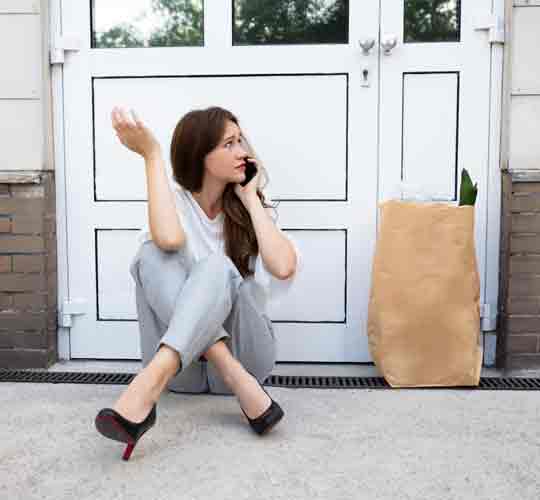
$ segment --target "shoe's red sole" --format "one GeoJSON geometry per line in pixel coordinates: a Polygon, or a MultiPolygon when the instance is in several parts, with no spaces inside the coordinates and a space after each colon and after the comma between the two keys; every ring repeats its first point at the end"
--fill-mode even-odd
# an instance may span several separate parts
{"type": "Polygon", "coordinates": [[[132,443],[133,441],[132,437],[130,436],[112,416],[104,416],[100,417],[96,417],[95,424],[98,431],[105,436],[116,441],[127,443],[132,443]]]}

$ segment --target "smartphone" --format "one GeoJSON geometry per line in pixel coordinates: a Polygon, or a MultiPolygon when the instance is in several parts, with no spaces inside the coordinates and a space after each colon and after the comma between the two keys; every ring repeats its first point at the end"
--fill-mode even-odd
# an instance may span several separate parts
{"type": "Polygon", "coordinates": [[[253,178],[256,174],[257,173],[257,169],[254,162],[251,161],[247,159],[245,159],[246,164],[246,168],[245,171],[246,177],[245,181],[244,181],[240,183],[243,187],[247,185],[253,178]]]}

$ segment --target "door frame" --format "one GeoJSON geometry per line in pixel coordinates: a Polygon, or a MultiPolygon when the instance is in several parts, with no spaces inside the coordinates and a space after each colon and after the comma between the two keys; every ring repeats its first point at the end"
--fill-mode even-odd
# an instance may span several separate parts
{"type": "MultiPolygon", "coordinates": [[[[487,204],[486,272],[485,289],[485,303],[490,305],[491,311],[483,311],[489,316],[482,320],[481,339],[483,343],[484,355],[484,365],[490,366],[495,364],[496,337],[495,333],[498,322],[499,299],[500,262],[501,206],[502,202],[501,177],[501,172],[504,163],[501,149],[502,131],[503,104],[504,60],[505,48],[503,44],[493,43],[491,49],[490,103],[489,120],[488,175],[487,179],[489,200],[487,204]],[[485,336],[484,332],[494,332],[485,336]]],[[[492,0],[492,14],[500,18],[506,26],[506,15],[505,0],[492,0]]],[[[509,43],[510,35],[506,29],[505,44],[509,43]]]]}
{"type": "MultiPolygon", "coordinates": [[[[503,101],[503,79],[504,45],[495,43],[491,47],[491,79],[490,90],[488,176],[487,180],[489,197],[487,217],[485,303],[489,304],[491,311],[483,311],[490,315],[482,319],[482,331],[496,331],[498,306],[500,263],[499,257],[501,220],[501,170],[503,163],[501,155],[501,140],[503,101]]],[[[66,213],[67,202],[64,121],[64,87],[63,66],[59,64],[50,64],[52,103],[51,101],[53,123],[51,134],[53,135],[55,175],[56,184],[58,277],[57,290],[58,318],[61,318],[64,301],[69,299],[68,239],[66,213]]],[[[61,23],[61,0],[50,0],[49,17],[49,47],[53,46],[53,41],[62,34],[61,23]]],[[[58,354],[60,360],[71,360],[70,339],[70,328],[60,326],[60,321],[57,332],[58,354]]],[[[495,335],[485,336],[481,331],[484,351],[484,364],[489,366],[495,362],[495,335]]],[[[505,0],[492,0],[492,13],[505,21],[505,0]]],[[[350,43],[356,44],[361,34],[350,32],[350,43]]]]}

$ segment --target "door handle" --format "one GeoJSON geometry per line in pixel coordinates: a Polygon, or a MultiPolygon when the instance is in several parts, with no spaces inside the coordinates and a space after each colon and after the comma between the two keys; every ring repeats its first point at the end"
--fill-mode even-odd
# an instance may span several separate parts
{"type": "Polygon", "coordinates": [[[373,47],[375,44],[375,38],[371,37],[367,37],[359,40],[358,39],[358,43],[361,48],[364,55],[368,55],[370,51],[373,47]]]}
{"type": "Polygon", "coordinates": [[[384,51],[385,56],[386,55],[390,55],[393,49],[396,47],[397,43],[397,36],[390,34],[388,35],[384,35],[381,40],[380,44],[384,51]]]}

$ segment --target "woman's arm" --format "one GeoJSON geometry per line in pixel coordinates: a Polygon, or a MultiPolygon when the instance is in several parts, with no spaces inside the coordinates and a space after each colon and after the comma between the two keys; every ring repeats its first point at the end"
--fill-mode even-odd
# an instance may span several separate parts
{"type": "Polygon", "coordinates": [[[251,217],[255,231],[259,247],[259,252],[266,268],[272,274],[279,279],[286,280],[296,272],[296,253],[289,239],[281,233],[263,206],[258,196],[251,196],[246,201],[246,207],[251,217]]]}
{"type": "Polygon", "coordinates": [[[171,191],[166,175],[164,161],[160,150],[155,150],[144,156],[146,169],[148,201],[149,225],[152,238],[159,247],[167,251],[172,251],[177,250],[183,246],[186,238],[183,228],[176,211],[174,195],[171,191]]]}
{"type": "Polygon", "coordinates": [[[129,149],[143,157],[145,161],[147,184],[149,220],[150,230],[152,237],[158,247],[171,251],[179,249],[185,242],[185,233],[176,211],[174,195],[171,191],[166,175],[165,166],[162,156],[160,144],[149,129],[133,110],[129,114],[120,107],[115,106],[111,112],[112,124],[121,143],[129,149]]]}

